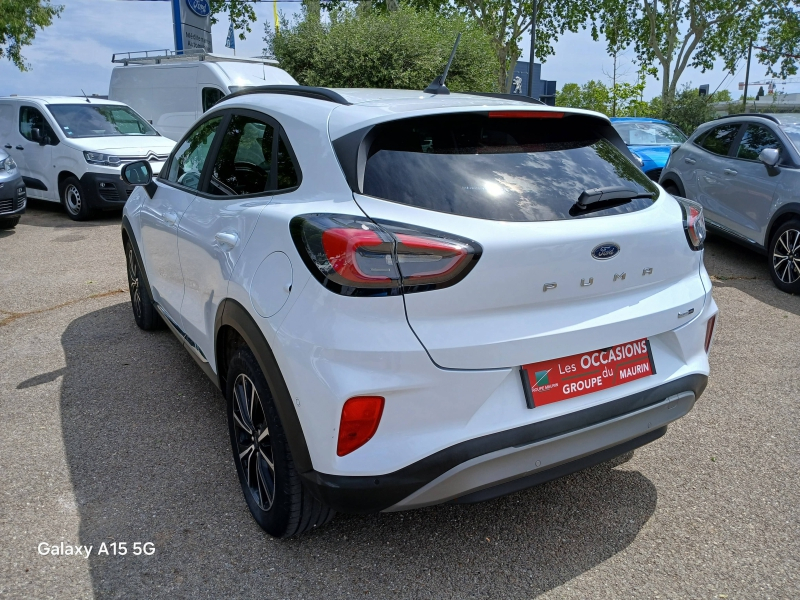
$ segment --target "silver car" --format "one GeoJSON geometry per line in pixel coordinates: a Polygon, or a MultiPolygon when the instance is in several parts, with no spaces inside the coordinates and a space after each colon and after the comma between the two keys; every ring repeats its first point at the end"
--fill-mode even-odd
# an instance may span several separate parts
{"type": "Polygon", "coordinates": [[[669,193],[695,200],[703,206],[707,225],[711,230],[768,256],[771,275],[776,286],[786,292],[800,294],[800,114],[745,114],[729,116],[701,125],[682,146],[673,152],[658,181],[669,193]]]}
{"type": "Polygon", "coordinates": [[[0,229],[10,229],[16,226],[20,219],[20,215],[25,211],[26,203],[26,188],[16,163],[4,150],[0,148],[0,229]]]}

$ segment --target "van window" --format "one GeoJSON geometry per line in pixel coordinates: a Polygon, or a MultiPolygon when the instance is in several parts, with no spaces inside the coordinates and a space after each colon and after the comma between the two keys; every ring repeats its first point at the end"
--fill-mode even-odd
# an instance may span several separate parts
{"type": "Polygon", "coordinates": [[[376,127],[374,140],[369,149],[364,173],[363,193],[424,209],[483,219],[524,222],[548,221],[632,212],[651,206],[659,191],[642,171],[615,146],[594,129],[599,126],[596,119],[577,116],[549,118],[518,117],[502,111],[496,117],[489,114],[449,114],[398,120],[376,127]],[[620,187],[643,195],[630,201],[599,205],[593,210],[581,211],[575,206],[583,191],[603,187],[620,187]]]}
{"type": "Polygon", "coordinates": [[[203,168],[218,127],[221,122],[222,117],[217,117],[208,120],[199,125],[185,140],[174,154],[170,164],[166,179],[171,182],[193,189],[198,189],[203,168]]]}
{"type": "Polygon", "coordinates": [[[272,188],[271,174],[274,138],[274,130],[272,126],[249,116],[235,115],[231,118],[214,165],[208,192],[215,195],[234,196],[262,193],[272,188]]]}
{"type": "Polygon", "coordinates": [[[158,136],[157,131],[127,106],[104,104],[65,104],[61,105],[48,105],[48,109],[67,138],[105,137],[110,136],[158,136]]]}
{"type": "Polygon", "coordinates": [[[202,106],[203,112],[207,111],[225,97],[225,93],[216,88],[206,87],[202,91],[202,106]]]}
{"type": "Polygon", "coordinates": [[[49,137],[51,143],[57,143],[58,139],[43,115],[38,109],[28,106],[20,106],[19,130],[21,134],[26,140],[39,142],[34,140],[32,130],[37,128],[40,132],[40,135],[49,137]]]}

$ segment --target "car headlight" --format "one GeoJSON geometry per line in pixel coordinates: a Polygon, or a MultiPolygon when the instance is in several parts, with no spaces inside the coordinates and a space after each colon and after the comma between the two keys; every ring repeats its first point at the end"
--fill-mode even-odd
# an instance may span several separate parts
{"type": "Polygon", "coordinates": [[[106,166],[119,166],[121,162],[118,156],[104,154],[102,153],[87,151],[83,152],[86,161],[90,164],[106,166]]]}
{"type": "Polygon", "coordinates": [[[9,172],[14,170],[17,166],[16,162],[10,157],[0,161],[0,171],[7,171],[9,172]]]}

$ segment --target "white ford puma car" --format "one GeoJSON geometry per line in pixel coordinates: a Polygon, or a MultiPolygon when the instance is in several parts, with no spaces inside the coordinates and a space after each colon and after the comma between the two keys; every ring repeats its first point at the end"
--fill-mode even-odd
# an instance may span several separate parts
{"type": "Polygon", "coordinates": [[[490,95],[434,94],[395,90],[334,90],[296,86],[270,86],[233,94],[207,112],[176,147],[159,176],[153,178],[147,162],[131,163],[122,172],[128,183],[139,184],[124,208],[123,231],[134,317],[143,330],[167,324],[226,397],[233,453],[245,498],[256,521],[273,536],[292,536],[329,521],[335,511],[397,511],[446,502],[472,503],[504,495],[604,461],[661,437],[669,423],[687,414],[706,387],[716,308],[702,258],[704,223],[699,205],[667,194],[640,171],[607,118],[591,112],[552,108],[490,95]]]}

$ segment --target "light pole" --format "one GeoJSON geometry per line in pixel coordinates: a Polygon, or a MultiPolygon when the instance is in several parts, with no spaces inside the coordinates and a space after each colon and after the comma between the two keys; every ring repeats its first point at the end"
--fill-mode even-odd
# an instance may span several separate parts
{"type": "Polygon", "coordinates": [[[745,113],[747,112],[747,99],[749,80],[749,75],[751,58],[752,48],[752,42],[749,43],[748,52],[745,79],[743,99],[743,108],[742,112],[745,113]]]}
{"type": "Polygon", "coordinates": [[[531,35],[530,52],[529,71],[527,95],[532,98],[533,96],[534,59],[535,57],[536,29],[538,6],[538,0],[532,0],[532,12],[531,35]]]}

